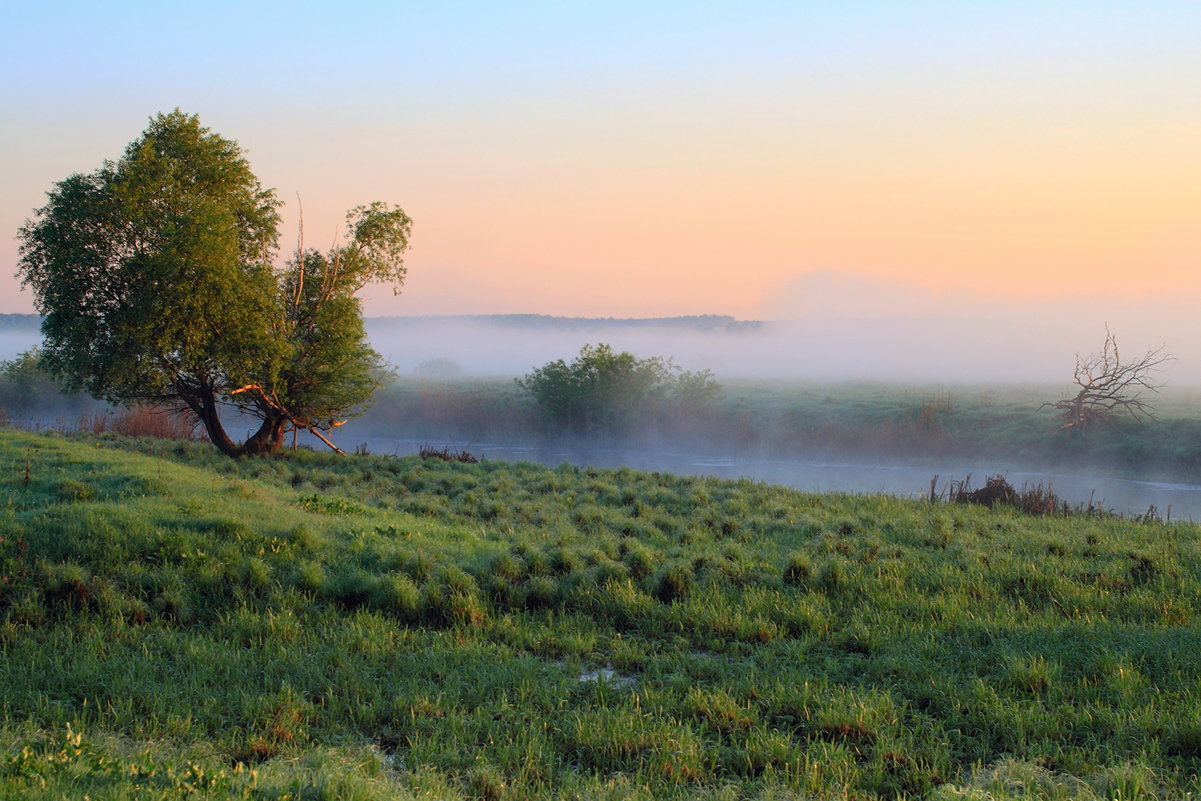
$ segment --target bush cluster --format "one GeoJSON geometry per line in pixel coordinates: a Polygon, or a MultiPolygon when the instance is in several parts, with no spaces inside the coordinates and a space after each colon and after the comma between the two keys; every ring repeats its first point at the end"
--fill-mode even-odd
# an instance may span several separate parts
{"type": "Polygon", "coordinates": [[[693,411],[713,401],[721,389],[709,371],[691,372],[681,370],[672,361],[658,357],[641,359],[628,352],[615,352],[608,344],[584,345],[577,357],[569,363],[557,359],[539,368],[517,381],[518,386],[532,397],[545,424],[566,433],[613,433],[648,424],[669,411],[693,411]]]}

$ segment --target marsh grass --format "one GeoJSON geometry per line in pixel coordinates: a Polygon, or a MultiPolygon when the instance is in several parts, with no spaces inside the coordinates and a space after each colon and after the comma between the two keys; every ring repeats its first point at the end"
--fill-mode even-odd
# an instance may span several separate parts
{"type": "Polygon", "coordinates": [[[101,410],[72,417],[60,415],[55,422],[53,429],[62,433],[91,434],[96,435],[111,431],[129,437],[149,437],[172,440],[201,440],[202,436],[196,423],[180,413],[140,405],[131,407],[101,410]]]}
{"type": "Polygon", "coordinates": [[[1099,518],[1035,518],[1007,509],[839,495],[813,496],[767,485],[635,472],[293,452],[274,459],[230,460],[191,442],[0,432],[0,784],[8,798],[690,798],[1175,798],[1201,791],[1201,629],[1201,540],[1197,526],[1099,518]],[[624,680],[579,681],[603,669],[624,680]]]}

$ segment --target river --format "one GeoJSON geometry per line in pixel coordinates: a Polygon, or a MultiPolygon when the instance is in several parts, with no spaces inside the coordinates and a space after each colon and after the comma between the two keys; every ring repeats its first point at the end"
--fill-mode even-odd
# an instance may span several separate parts
{"type": "Polygon", "coordinates": [[[609,468],[628,467],[633,469],[732,479],[746,478],[818,493],[836,492],[921,497],[928,496],[932,478],[937,475],[939,492],[949,480],[962,480],[970,475],[973,487],[981,486],[988,475],[1003,474],[1014,487],[1049,485],[1056,494],[1073,505],[1090,503],[1126,515],[1145,515],[1152,506],[1164,518],[1201,520],[1201,485],[1181,482],[1142,480],[1090,474],[1082,470],[1035,468],[998,462],[986,466],[959,461],[923,460],[879,462],[855,459],[804,458],[769,458],[746,456],[719,456],[654,449],[541,445],[524,446],[379,437],[360,439],[374,454],[415,455],[423,445],[455,451],[466,449],[481,459],[534,462],[554,467],[564,463],[609,468]]]}

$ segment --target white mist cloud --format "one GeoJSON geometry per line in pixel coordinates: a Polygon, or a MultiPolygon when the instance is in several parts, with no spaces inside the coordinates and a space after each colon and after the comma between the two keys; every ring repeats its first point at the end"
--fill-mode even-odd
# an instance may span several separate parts
{"type": "MultiPolygon", "coordinates": [[[[826,270],[798,275],[774,293],[768,306],[772,318],[758,326],[678,325],[543,320],[521,325],[510,318],[466,317],[368,318],[368,332],[373,344],[402,375],[433,359],[450,359],[470,375],[519,377],[554,359],[571,360],[583,345],[604,342],[642,357],[669,357],[686,370],[710,369],[720,378],[771,378],[820,381],[837,380],[956,383],[965,382],[1070,384],[1076,354],[1087,355],[1102,347],[1107,324],[1127,356],[1135,358],[1160,345],[1177,359],[1165,365],[1161,377],[1172,386],[1201,386],[1201,329],[1196,298],[1138,296],[1117,300],[1092,297],[1064,298],[996,299],[961,290],[927,290],[918,285],[826,270]]],[[[40,341],[36,331],[0,331],[0,359],[9,359],[40,341]]]]}
{"type": "Polygon", "coordinates": [[[0,360],[11,360],[19,354],[36,346],[41,342],[42,338],[39,332],[35,330],[24,331],[0,331],[0,360]]]}
{"type": "Polygon", "coordinates": [[[798,343],[820,343],[815,347],[799,344],[795,367],[848,378],[875,378],[890,380],[997,381],[1002,382],[1069,381],[1076,353],[1088,354],[1102,347],[1107,324],[1128,356],[1135,357],[1160,346],[1178,358],[1166,366],[1162,377],[1174,383],[1201,384],[1201,332],[1194,297],[1152,297],[1134,292],[1127,298],[1101,298],[1083,289],[1079,297],[1043,297],[1034,286],[1028,299],[993,298],[964,289],[931,290],[907,283],[826,270],[797,275],[764,304],[798,343]]]}
{"type": "Polygon", "coordinates": [[[687,370],[711,369],[720,379],[761,377],[806,380],[871,380],[898,382],[1070,383],[1076,353],[1086,355],[1102,347],[1107,323],[1125,352],[1134,358],[1161,345],[1178,359],[1166,365],[1161,377],[1173,385],[1201,385],[1201,335],[1190,299],[1132,298],[1129,302],[1088,299],[995,299],[958,291],[927,291],[918,285],[822,270],[797,277],[773,296],[773,319],[757,327],[702,328],[684,325],[590,325],[523,327],[489,318],[435,318],[369,321],[369,333],[376,348],[404,374],[435,357],[453,360],[470,375],[519,376],[554,359],[571,359],[584,344],[604,342],[637,355],[670,357],[687,370]]]}

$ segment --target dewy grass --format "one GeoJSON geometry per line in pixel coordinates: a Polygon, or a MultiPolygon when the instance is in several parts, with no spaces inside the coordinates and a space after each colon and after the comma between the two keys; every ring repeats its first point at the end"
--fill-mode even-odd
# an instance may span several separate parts
{"type": "Polygon", "coordinates": [[[1196,526],[1090,518],[1033,518],[1005,509],[936,505],[883,497],[803,494],[773,486],[638,472],[289,453],[273,459],[230,460],[199,444],[0,431],[0,798],[779,798],[1178,798],[1201,791],[1201,628],[1201,531],[1196,526]]]}

